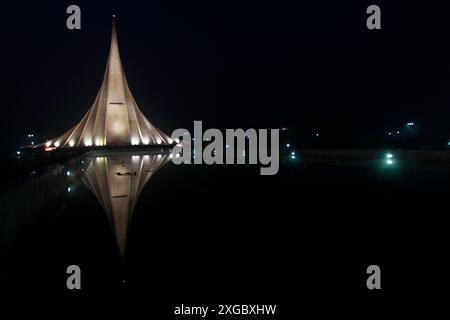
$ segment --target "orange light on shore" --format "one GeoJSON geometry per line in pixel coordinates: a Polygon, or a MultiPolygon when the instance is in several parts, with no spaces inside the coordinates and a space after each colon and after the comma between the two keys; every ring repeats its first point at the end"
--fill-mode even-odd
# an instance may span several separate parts
{"type": "Polygon", "coordinates": [[[47,152],[53,151],[57,148],[55,147],[45,147],[44,151],[45,150],[47,152]]]}

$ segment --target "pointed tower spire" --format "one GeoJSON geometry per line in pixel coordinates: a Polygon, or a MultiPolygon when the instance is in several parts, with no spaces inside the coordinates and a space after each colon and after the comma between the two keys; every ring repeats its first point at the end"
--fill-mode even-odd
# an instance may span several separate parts
{"type": "Polygon", "coordinates": [[[95,100],[91,107],[79,123],[60,137],[49,141],[45,144],[48,148],[50,146],[61,147],[88,146],[115,146],[138,145],[171,144],[172,140],[157,128],[151,124],[141,112],[134,99],[128,86],[120,57],[115,21],[115,16],[113,13],[112,24],[111,41],[108,59],[102,84],[95,100]]]}

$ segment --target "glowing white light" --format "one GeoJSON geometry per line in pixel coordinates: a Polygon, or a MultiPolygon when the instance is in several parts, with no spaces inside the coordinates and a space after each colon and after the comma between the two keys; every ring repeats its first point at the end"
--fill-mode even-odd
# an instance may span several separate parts
{"type": "Polygon", "coordinates": [[[229,146],[230,145],[226,144],[226,148],[229,148],[229,146]]]}
{"type": "Polygon", "coordinates": [[[291,152],[291,155],[295,155],[295,152],[291,152]]]}
{"type": "Polygon", "coordinates": [[[68,187],[67,190],[69,192],[71,192],[71,187],[68,187]]]}
{"type": "Polygon", "coordinates": [[[319,133],[316,133],[316,137],[320,136],[319,135],[319,133]]]}
{"type": "Polygon", "coordinates": [[[22,153],[19,151],[17,151],[16,154],[19,155],[22,153]]]}
{"type": "Polygon", "coordinates": [[[401,132],[398,131],[395,133],[399,134],[401,132]]]}
{"type": "Polygon", "coordinates": [[[51,141],[47,141],[45,144],[46,147],[50,147],[50,146],[52,142],[51,141]]]}
{"type": "Polygon", "coordinates": [[[131,142],[132,145],[138,145],[140,141],[139,142],[139,138],[135,137],[132,137],[131,142]]]}
{"type": "Polygon", "coordinates": [[[69,146],[72,147],[74,146],[75,142],[72,140],[69,141],[69,146]]]}
{"type": "Polygon", "coordinates": [[[90,147],[88,146],[92,146],[92,141],[93,140],[88,139],[84,140],[84,145],[90,147]]]}
{"type": "Polygon", "coordinates": [[[393,160],[392,159],[388,159],[387,162],[388,166],[389,165],[393,164],[393,160]]]}
{"type": "Polygon", "coordinates": [[[168,140],[169,144],[172,144],[173,142],[173,141],[170,137],[168,140]]]}
{"type": "Polygon", "coordinates": [[[175,142],[178,143],[181,141],[179,139],[175,139],[175,142]]]}
{"type": "Polygon", "coordinates": [[[286,147],[289,148],[290,146],[289,142],[287,145],[286,143],[286,147]]]}
{"type": "Polygon", "coordinates": [[[416,124],[413,122],[409,122],[408,121],[407,126],[413,126],[416,124]]]}
{"type": "Polygon", "coordinates": [[[148,145],[150,141],[149,142],[149,138],[145,137],[147,138],[143,138],[142,140],[143,144],[148,145]]]}
{"type": "Polygon", "coordinates": [[[161,144],[162,142],[163,141],[159,138],[157,138],[156,142],[158,143],[156,144],[161,144]]]}
{"type": "Polygon", "coordinates": [[[58,141],[54,143],[55,148],[56,147],[59,147],[60,146],[60,142],[58,141]]]}
{"type": "Polygon", "coordinates": [[[295,159],[296,158],[295,155],[291,155],[291,159],[295,159]]]}
{"type": "Polygon", "coordinates": [[[393,133],[389,132],[388,131],[388,135],[391,135],[393,133]]]}
{"type": "Polygon", "coordinates": [[[391,153],[387,153],[386,156],[386,158],[390,159],[394,157],[393,156],[391,153]]]}
{"type": "Polygon", "coordinates": [[[71,174],[70,171],[67,171],[66,174],[68,176],[72,175],[71,174]]]}
{"type": "Polygon", "coordinates": [[[102,139],[101,138],[97,138],[95,141],[95,145],[98,146],[102,146],[103,144],[102,139]]]}

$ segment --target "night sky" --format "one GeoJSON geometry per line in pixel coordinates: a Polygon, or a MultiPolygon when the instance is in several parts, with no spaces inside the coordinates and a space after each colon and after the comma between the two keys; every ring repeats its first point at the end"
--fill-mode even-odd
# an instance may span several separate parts
{"type": "Polygon", "coordinates": [[[37,143],[63,133],[79,121],[92,104],[102,81],[109,48],[112,12],[117,15],[117,30],[122,61],[130,88],[141,110],[154,124],[168,133],[179,127],[191,128],[194,120],[203,120],[205,127],[230,128],[291,128],[298,139],[317,131],[325,135],[343,137],[380,137],[390,128],[412,121],[419,123],[422,129],[437,135],[450,136],[450,27],[447,8],[429,1],[244,1],[230,0],[186,1],[161,1],[109,1],[103,4],[99,1],[43,1],[2,3],[0,20],[2,67],[1,77],[2,109],[0,140],[3,150],[12,150],[22,144],[27,133],[35,133],[37,143]],[[382,12],[382,30],[369,31],[366,27],[366,7],[371,4],[380,5],[382,12]],[[80,5],[82,14],[82,30],[71,31],[66,28],[66,7],[71,4],[80,5]]]}

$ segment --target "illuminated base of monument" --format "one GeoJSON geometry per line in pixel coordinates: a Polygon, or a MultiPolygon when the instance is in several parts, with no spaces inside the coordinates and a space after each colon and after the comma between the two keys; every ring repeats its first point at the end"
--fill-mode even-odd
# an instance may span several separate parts
{"type": "Polygon", "coordinates": [[[127,145],[105,146],[93,146],[85,147],[81,146],[67,147],[53,148],[55,147],[46,147],[38,148],[31,146],[27,146],[19,148],[21,155],[32,154],[45,154],[49,155],[56,154],[65,154],[69,155],[72,154],[74,155],[87,153],[93,151],[109,152],[110,151],[121,151],[125,152],[132,151],[148,151],[153,153],[156,152],[162,152],[160,153],[170,152],[171,150],[176,144],[160,144],[156,145],[127,145]]]}

